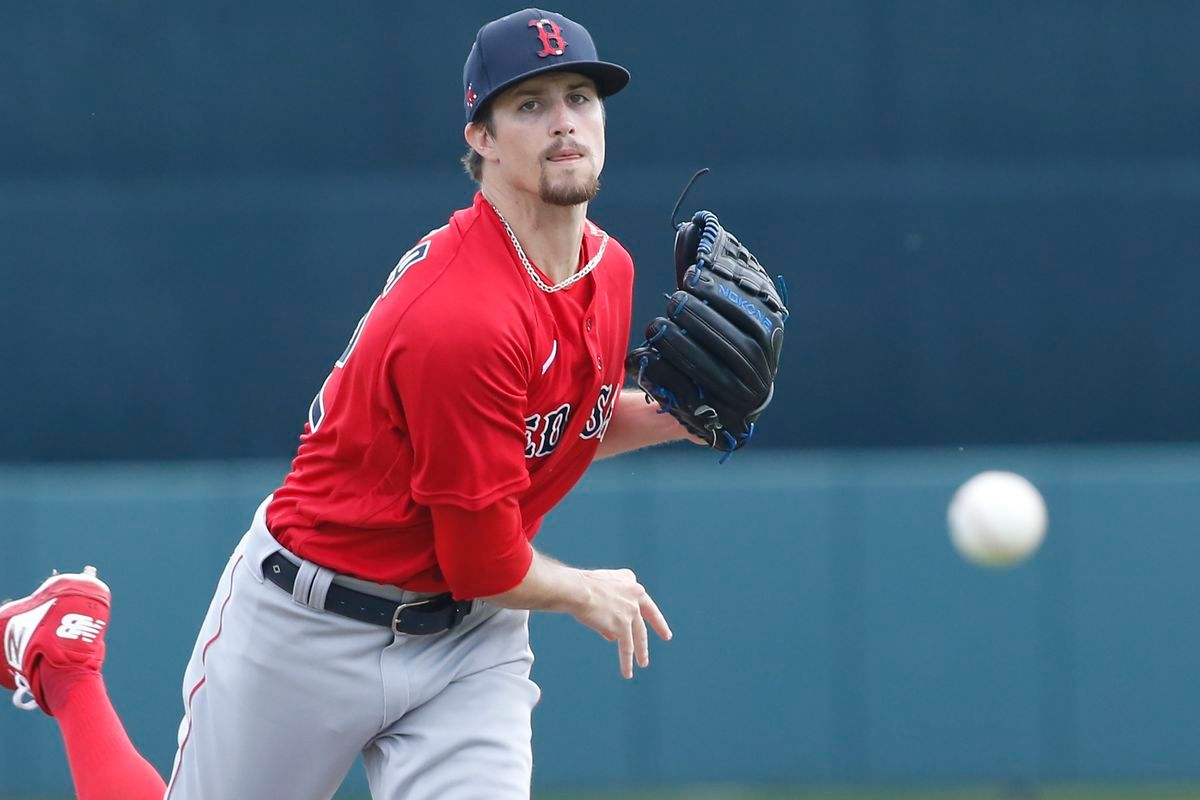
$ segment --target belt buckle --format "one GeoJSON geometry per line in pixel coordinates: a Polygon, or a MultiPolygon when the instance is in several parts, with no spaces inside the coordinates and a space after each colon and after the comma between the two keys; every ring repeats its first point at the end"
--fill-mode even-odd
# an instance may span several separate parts
{"type": "Polygon", "coordinates": [[[396,636],[404,633],[398,629],[399,619],[402,612],[408,608],[421,606],[431,604],[435,598],[427,598],[427,599],[398,605],[392,615],[391,628],[396,636]]]}

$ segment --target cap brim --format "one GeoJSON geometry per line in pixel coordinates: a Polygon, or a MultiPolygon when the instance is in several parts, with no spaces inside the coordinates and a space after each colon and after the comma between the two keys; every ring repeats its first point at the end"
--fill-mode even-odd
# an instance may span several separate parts
{"type": "Polygon", "coordinates": [[[599,61],[577,61],[556,63],[537,68],[519,75],[495,87],[479,101],[471,115],[472,121],[487,103],[505,90],[523,81],[542,74],[553,72],[575,72],[586,76],[595,81],[599,95],[604,98],[618,93],[628,85],[631,76],[627,69],[614,63],[599,61]]]}

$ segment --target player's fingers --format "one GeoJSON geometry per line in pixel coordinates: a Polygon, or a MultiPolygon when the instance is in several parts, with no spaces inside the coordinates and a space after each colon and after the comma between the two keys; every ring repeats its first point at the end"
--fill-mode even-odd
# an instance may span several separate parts
{"type": "Polygon", "coordinates": [[[628,679],[633,677],[633,662],[634,648],[632,626],[628,626],[623,630],[618,639],[618,646],[620,666],[622,676],[628,679]]]}
{"type": "Polygon", "coordinates": [[[648,667],[649,663],[649,649],[648,632],[645,622],[640,615],[634,618],[632,629],[636,660],[639,667],[644,668],[648,667]]]}
{"type": "Polygon", "coordinates": [[[650,596],[647,593],[643,598],[640,604],[642,616],[663,640],[670,640],[673,635],[665,617],[650,596]]]}

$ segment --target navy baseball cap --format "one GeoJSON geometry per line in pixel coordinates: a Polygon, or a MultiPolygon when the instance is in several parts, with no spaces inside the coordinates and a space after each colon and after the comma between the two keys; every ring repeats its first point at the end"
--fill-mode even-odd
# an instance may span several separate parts
{"type": "Polygon", "coordinates": [[[601,98],[620,92],[628,83],[631,75],[623,66],[599,60],[592,38],[583,26],[559,14],[536,9],[526,9],[492,21],[480,29],[464,66],[463,80],[466,121],[471,122],[489,99],[510,86],[539,74],[554,71],[578,72],[594,80],[601,98]]]}

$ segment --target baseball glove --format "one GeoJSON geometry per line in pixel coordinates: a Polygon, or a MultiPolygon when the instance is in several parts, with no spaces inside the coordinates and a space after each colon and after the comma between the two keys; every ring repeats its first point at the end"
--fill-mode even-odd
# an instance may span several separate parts
{"type": "Polygon", "coordinates": [[[693,434],[721,452],[730,453],[744,446],[753,435],[755,422],[771,401],[784,337],[784,325],[788,315],[782,281],[778,287],[755,258],[732,234],[721,226],[715,214],[702,210],[677,228],[674,251],[678,290],[668,297],[666,315],[655,318],[647,327],[646,341],[628,353],[627,368],[647,397],[658,402],[662,412],[670,413],[693,434]]]}

